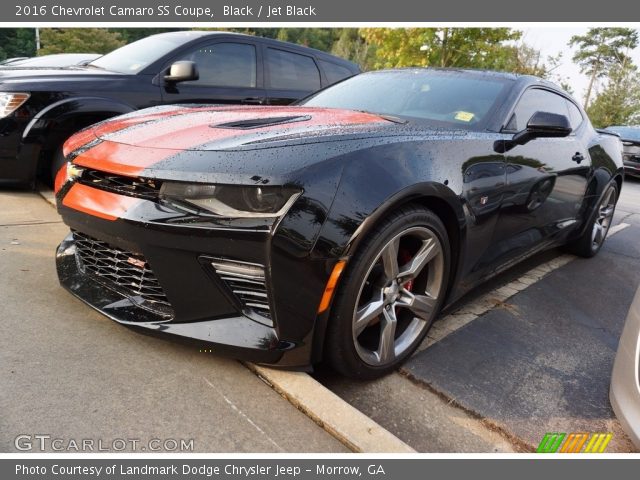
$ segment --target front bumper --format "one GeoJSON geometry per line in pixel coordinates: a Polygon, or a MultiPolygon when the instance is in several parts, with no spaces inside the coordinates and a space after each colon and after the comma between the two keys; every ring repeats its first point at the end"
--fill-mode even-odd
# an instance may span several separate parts
{"type": "Polygon", "coordinates": [[[625,174],[635,176],[640,176],[640,162],[624,161],[624,166],[625,174]]]}
{"type": "Polygon", "coordinates": [[[221,354],[250,361],[292,368],[307,368],[318,359],[317,344],[323,333],[323,316],[318,317],[317,310],[332,264],[330,260],[303,254],[290,239],[284,241],[263,225],[230,225],[224,222],[205,222],[163,206],[157,202],[126,197],[130,207],[116,218],[106,218],[66,206],[64,200],[70,188],[64,188],[58,195],[58,209],[65,223],[74,231],[123,251],[125,260],[128,252],[134,252],[147,262],[171,305],[171,316],[144,307],[144,302],[118,288],[112,288],[87,268],[76,253],[82,241],[70,234],[59,246],[56,260],[60,283],[75,296],[113,320],[132,328],[189,342],[199,349],[210,349],[221,354]],[[210,258],[223,258],[263,265],[272,316],[272,325],[258,322],[235,301],[226,282],[211,266],[210,258]]]}
{"type": "Polygon", "coordinates": [[[613,368],[610,392],[610,400],[614,411],[625,431],[630,437],[637,448],[640,448],[640,288],[639,288],[629,311],[621,337],[613,368]]]}
{"type": "Polygon", "coordinates": [[[212,349],[218,353],[261,363],[275,364],[280,361],[285,351],[292,347],[291,343],[280,343],[275,329],[258,323],[242,315],[234,315],[223,318],[204,320],[193,322],[173,322],[140,307],[132,300],[83,273],[76,258],[76,244],[71,234],[59,245],[56,256],[57,271],[61,285],[78,298],[91,307],[113,320],[132,328],[155,334],[171,336],[175,339],[185,341],[200,349],[212,349]]]}

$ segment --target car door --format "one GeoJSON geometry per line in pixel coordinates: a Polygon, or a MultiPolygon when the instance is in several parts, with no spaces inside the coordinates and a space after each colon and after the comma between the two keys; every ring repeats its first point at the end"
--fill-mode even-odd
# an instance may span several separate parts
{"type": "Polygon", "coordinates": [[[584,136],[585,122],[579,109],[567,98],[551,90],[532,86],[524,92],[517,103],[504,130],[510,134],[525,129],[529,120],[535,112],[541,111],[567,116],[573,130],[569,136],[561,138],[536,138],[523,145],[516,145],[505,153],[507,180],[496,236],[502,239],[496,247],[502,263],[545,247],[567,233],[576,225],[578,214],[584,198],[591,162],[584,136]]]}
{"type": "Polygon", "coordinates": [[[163,103],[205,103],[228,104],[262,104],[265,100],[265,92],[262,86],[262,71],[259,50],[255,44],[245,41],[228,41],[224,40],[199,45],[172,60],[172,62],[185,60],[195,62],[199,73],[198,80],[164,84],[162,91],[163,103]]]}
{"type": "Polygon", "coordinates": [[[265,84],[267,91],[267,103],[273,105],[286,105],[300,99],[321,88],[321,78],[319,69],[313,57],[299,53],[269,46],[264,46],[265,84]]]}

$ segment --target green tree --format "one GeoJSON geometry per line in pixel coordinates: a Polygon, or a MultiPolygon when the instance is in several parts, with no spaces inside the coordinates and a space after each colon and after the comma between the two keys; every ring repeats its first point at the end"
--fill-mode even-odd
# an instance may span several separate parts
{"type": "Polygon", "coordinates": [[[626,61],[611,68],[609,77],[606,87],[596,97],[587,110],[589,117],[595,127],[606,127],[610,125],[623,125],[640,123],[640,82],[638,69],[628,58],[626,61]]]}
{"type": "Polygon", "coordinates": [[[507,65],[509,57],[514,50],[505,43],[521,39],[521,32],[508,28],[446,28],[363,28],[360,32],[364,39],[375,48],[376,55],[372,67],[377,68],[388,68],[410,66],[458,67],[477,68],[494,68],[507,65]]]}
{"type": "Polygon", "coordinates": [[[119,34],[121,39],[126,43],[131,43],[151,35],[168,32],[175,31],[179,31],[179,28],[108,28],[109,32],[114,32],[119,34]]]}
{"type": "Polygon", "coordinates": [[[126,43],[118,32],[113,32],[106,29],[94,28],[65,28],[63,29],[42,29],[40,33],[41,44],[41,48],[38,52],[39,55],[62,53],[107,53],[122,46],[126,43]]]}
{"type": "Polygon", "coordinates": [[[365,71],[371,62],[374,50],[360,34],[357,28],[340,29],[339,35],[333,44],[330,52],[335,55],[357,63],[365,71]]]}
{"type": "Polygon", "coordinates": [[[35,29],[31,28],[2,28],[0,31],[0,60],[4,60],[8,58],[17,57],[30,57],[34,55],[36,50],[35,45],[35,29]]]}
{"type": "Polygon", "coordinates": [[[281,28],[276,38],[279,40],[295,43],[325,51],[330,51],[336,38],[337,33],[336,29],[330,28],[281,28]]]}
{"type": "Polygon", "coordinates": [[[589,83],[585,94],[584,107],[587,109],[597,80],[608,75],[611,69],[617,65],[622,63],[627,51],[635,48],[638,44],[638,34],[636,30],[628,28],[590,28],[585,35],[578,35],[571,37],[569,46],[577,46],[578,49],[573,57],[574,61],[580,66],[581,72],[589,76],[589,83]]]}
{"type": "Polygon", "coordinates": [[[548,76],[548,67],[543,61],[540,51],[522,42],[515,44],[505,45],[500,47],[500,53],[494,56],[493,65],[487,67],[497,70],[505,71],[514,73],[544,77],[548,76]]]}

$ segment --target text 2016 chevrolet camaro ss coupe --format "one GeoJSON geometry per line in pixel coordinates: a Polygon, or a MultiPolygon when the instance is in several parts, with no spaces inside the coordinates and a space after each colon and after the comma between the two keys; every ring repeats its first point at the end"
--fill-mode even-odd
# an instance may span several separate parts
{"type": "Polygon", "coordinates": [[[363,378],[377,377],[396,367],[419,345],[438,312],[487,277],[544,248],[566,244],[577,254],[592,257],[600,248],[608,231],[624,175],[619,137],[596,132],[576,101],[552,84],[533,77],[470,71],[412,69],[361,74],[320,92],[293,107],[224,107],[188,105],[147,109],[100,123],[73,136],[64,147],[69,164],[56,176],[58,209],[71,231],[57,251],[57,267],[61,284],[95,309],[123,324],[197,342],[203,347],[258,362],[303,369],[326,357],[343,374],[363,378]]]}

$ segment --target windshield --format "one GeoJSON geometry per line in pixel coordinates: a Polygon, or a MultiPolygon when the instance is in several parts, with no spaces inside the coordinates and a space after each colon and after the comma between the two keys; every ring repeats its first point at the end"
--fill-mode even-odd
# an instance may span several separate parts
{"type": "Polygon", "coordinates": [[[89,67],[95,67],[119,73],[136,74],[163,56],[170,52],[185,41],[184,37],[174,36],[150,36],[124,46],[107,54],[88,64],[89,67]]]}
{"type": "Polygon", "coordinates": [[[450,71],[406,70],[364,73],[321,91],[300,103],[309,106],[358,110],[400,117],[410,117],[428,121],[432,123],[471,129],[478,126],[499,99],[503,90],[508,87],[509,80],[496,77],[483,77],[479,75],[450,71]]]}
{"type": "Polygon", "coordinates": [[[612,126],[605,129],[611,131],[620,135],[621,139],[626,140],[636,141],[640,141],[640,126],[612,126]]]}

